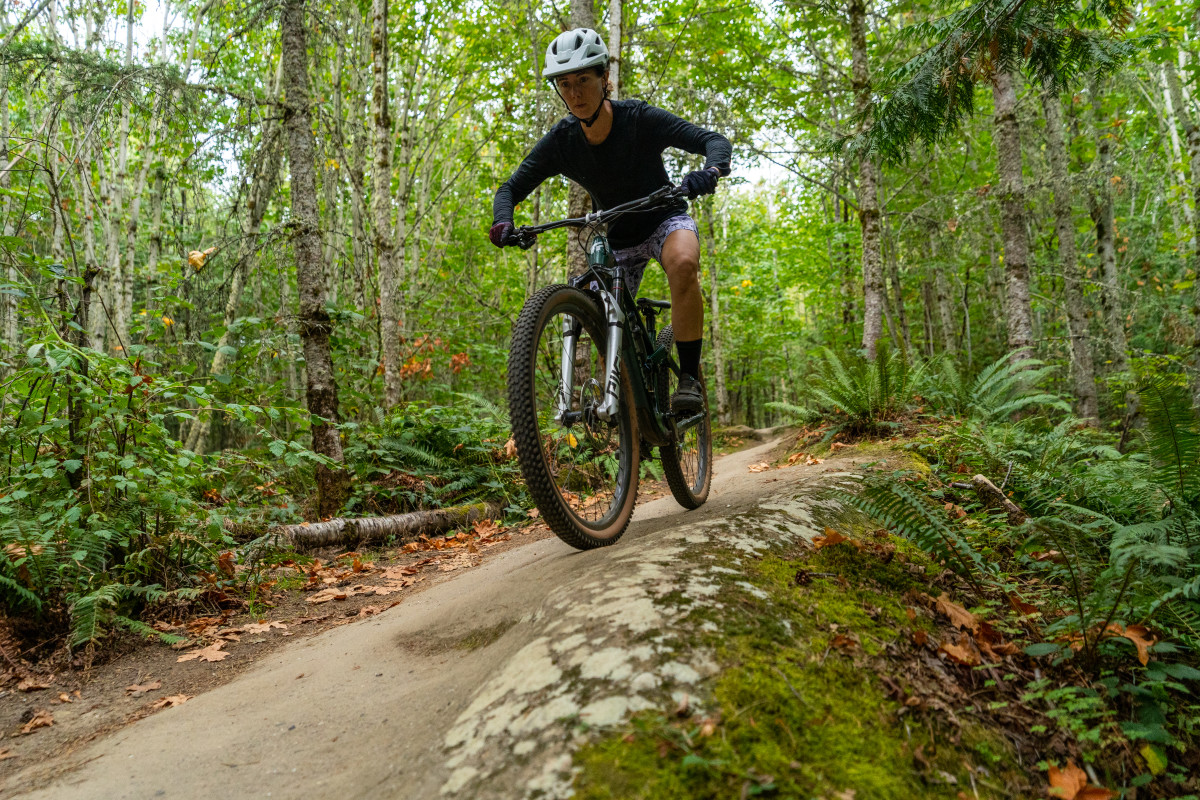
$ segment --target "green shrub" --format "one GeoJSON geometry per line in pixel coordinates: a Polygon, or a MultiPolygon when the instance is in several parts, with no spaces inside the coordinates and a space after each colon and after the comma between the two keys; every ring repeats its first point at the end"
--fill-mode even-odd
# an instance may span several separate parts
{"type": "Polygon", "coordinates": [[[499,500],[511,507],[520,507],[524,503],[517,462],[506,453],[505,446],[510,437],[507,415],[496,405],[477,395],[459,394],[460,404],[453,406],[411,404],[395,409],[380,424],[344,427],[355,432],[345,450],[346,461],[357,477],[354,492],[347,504],[349,510],[361,513],[398,513],[423,508],[435,508],[481,500],[499,500]]]}

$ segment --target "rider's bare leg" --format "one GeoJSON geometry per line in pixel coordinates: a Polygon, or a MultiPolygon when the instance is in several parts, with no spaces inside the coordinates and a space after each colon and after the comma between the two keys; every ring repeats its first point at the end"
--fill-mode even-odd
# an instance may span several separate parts
{"type": "Polygon", "coordinates": [[[703,336],[704,304],[699,279],[699,243],[694,232],[685,228],[668,234],[661,251],[661,263],[666,273],[670,288],[672,306],[671,313],[675,340],[680,341],[700,340],[703,336]]]}

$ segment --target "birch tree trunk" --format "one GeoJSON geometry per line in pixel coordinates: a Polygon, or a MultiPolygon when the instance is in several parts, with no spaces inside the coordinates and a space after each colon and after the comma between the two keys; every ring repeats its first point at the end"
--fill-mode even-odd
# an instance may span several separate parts
{"type": "Polygon", "coordinates": [[[1022,171],[1022,156],[1014,76],[1007,71],[997,72],[993,80],[994,122],[1000,182],[1001,225],[1004,243],[1004,263],[1006,278],[1006,304],[1007,344],[1014,360],[1030,357],[1033,351],[1032,317],[1029,282],[1029,251],[1026,226],[1025,193],[1022,171]]]}
{"type": "MultiPolygon", "coordinates": [[[[316,151],[310,109],[304,0],[285,0],[281,12],[281,54],[285,95],[284,124],[287,132],[290,179],[292,242],[295,253],[299,294],[299,327],[305,355],[307,408],[312,416],[312,442],[314,451],[340,465],[343,461],[342,446],[336,426],[338,419],[338,389],[334,378],[330,344],[331,322],[326,308],[325,277],[319,226],[315,162],[316,151]]],[[[350,479],[343,468],[320,465],[316,469],[319,516],[333,517],[343,504],[350,479]]]]}
{"type": "Polygon", "coordinates": [[[1042,92],[1042,101],[1046,123],[1046,138],[1051,187],[1054,195],[1055,228],[1058,239],[1058,256],[1064,280],[1064,293],[1071,360],[1071,369],[1079,416],[1098,425],[1098,396],[1094,378],[1092,359],[1087,335],[1088,329],[1085,300],[1083,293],[1083,277],[1076,250],[1074,220],[1072,210],[1068,156],[1060,99],[1057,92],[1047,89],[1042,92]]]}
{"type": "Polygon", "coordinates": [[[1115,215],[1111,181],[1113,172],[1112,167],[1111,137],[1103,110],[1099,82],[1093,82],[1090,89],[1097,150],[1093,191],[1091,195],[1091,216],[1095,227],[1096,249],[1101,271],[1101,305],[1111,342],[1113,367],[1116,372],[1122,373],[1128,370],[1127,340],[1120,284],[1117,268],[1115,245],[1115,215]]]}
{"type": "Polygon", "coordinates": [[[620,75],[622,56],[623,17],[623,5],[622,0],[609,0],[609,38],[608,42],[609,58],[609,75],[612,88],[611,96],[613,100],[620,99],[620,75]]]}
{"type": "Polygon", "coordinates": [[[392,234],[391,201],[393,138],[388,102],[388,0],[373,0],[371,39],[373,85],[371,97],[371,112],[374,130],[371,207],[373,218],[373,240],[379,272],[380,320],[381,350],[384,370],[385,408],[390,410],[400,402],[402,391],[399,317],[395,292],[398,286],[392,234]]]}
{"type": "MultiPolygon", "coordinates": [[[[576,277],[586,272],[586,243],[583,239],[583,229],[569,229],[567,237],[567,263],[569,276],[576,277]]],[[[595,17],[593,0],[571,0],[569,23],[572,28],[595,28],[595,17]]],[[[568,189],[568,217],[580,217],[590,211],[591,201],[589,194],[582,186],[572,181],[568,189]]]]}
{"type": "MultiPolygon", "coordinates": [[[[5,87],[0,93],[0,190],[4,193],[0,200],[0,216],[3,220],[3,235],[10,238],[15,233],[11,211],[11,198],[8,192],[11,187],[11,169],[9,149],[10,131],[10,116],[8,91],[5,87]]],[[[1,297],[3,304],[3,336],[0,345],[7,348],[10,356],[14,359],[19,344],[18,297],[15,293],[5,292],[1,297]]],[[[18,282],[17,266],[14,259],[8,259],[7,278],[9,284],[14,287],[18,282]]],[[[0,378],[6,374],[6,361],[0,352],[0,378]]]]}
{"type": "MultiPolygon", "coordinates": [[[[1192,211],[1193,233],[1192,273],[1196,277],[1192,309],[1193,325],[1195,332],[1192,357],[1193,379],[1193,397],[1195,402],[1200,403],[1200,121],[1191,112],[1174,64],[1169,61],[1164,66],[1164,74],[1174,113],[1183,130],[1190,164],[1193,205],[1192,211]]],[[[1200,23],[1200,11],[1197,11],[1197,22],[1200,23]]]]}
{"type": "MultiPolygon", "coordinates": [[[[873,160],[867,156],[860,159],[857,197],[861,234],[864,305],[863,333],[861,345],[868,358],[875,359],[877,341],[882,334],[884,303],[884,284],[881,235],[881,217],[878,199],[879,170],[873,160]]],[[[866,0],[850,0],[848,7],[852,58],[852,83],[857,113],[864,114],[869,110],[871,99],[871,87],[866,39],[866,0]]]]}
{"type": "Polygon", "coordinates": [[[905,353],[911,355],[912,349],[911,334],[904,299],[903,288],[898,263],[897,243],[890,235],[886,238],[891,242],[891,246],[885,249],[885,262],[894,295],[893,303],[895,308],[905,353]]]}
{"type": "Polygon", "coordinates": [[[717,422],[723,426],[728,426],[731,420],[728,388],[726,382],[726,365],[723,348],[723,336],[721,327],[719,274],[716,256],[715,225],[710,202],[703,204],[703,211],[708,228],[706,239],[708,252],[707,261],[710,279],[710,297],[711,311],[709,316],[711,351],[714,364],[713,375],[717,399],[717,422]]]}

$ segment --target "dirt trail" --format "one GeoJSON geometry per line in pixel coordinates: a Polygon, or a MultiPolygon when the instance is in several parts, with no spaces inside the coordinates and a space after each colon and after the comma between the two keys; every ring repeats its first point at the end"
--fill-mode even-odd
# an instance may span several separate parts
{"type": "Polygon", "coordinates": [[[787,531],[808,535],[804,509],[789,511],[794,522],[766,526],[758,533],[729,518],[756,508],[769,496],[794,497],[788,490],[852,465],[833,458],[825,465],[752,473],[747,467],[768,457],[774,442],[719,459],[712,498],[705,507],[685,515],[669,496],[639,507],[633,524],[619,545],[581,554],[552,538],[514,548],[361,624],[343,627],[274,652],[231,683],[134,724],[65,757],[75,768],[28,792],[48,765],[35,765],[9,778],[2,794],[32,798],[275,797],[557,797],[569,790],[571,750],[592,730],[620,722],[631,712],[679,697],[717,669],[709,655],[691,648],[673,624],[680,618],[670,603],[716,603],[714,575],[684,573],[681,555],[710,538],[732,531],[752,554],[755,536],[766,540],[787,531]]]}

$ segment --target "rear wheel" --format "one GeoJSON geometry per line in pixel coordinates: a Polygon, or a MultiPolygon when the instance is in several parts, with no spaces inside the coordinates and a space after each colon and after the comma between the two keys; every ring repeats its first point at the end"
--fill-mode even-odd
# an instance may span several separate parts
{"type": "Polygon", "coordinates": [[[604,401],[606,325],[600,307],[588,294],[576,288],[560,285],[543,288],[527,301],[516,323],[508,364],[508,384],[511,421],[521,470],[533,499],[549,527],[565,542],[581,550],[609,545],[620,539],[632,516],[638,484],[638,441],[629,382],[623,369],[620,382],[621,401],[616,414],[606,421],[598,415],[604,401]],[[566,355],[567,338],[575,336],[575,358],[566,355]]]}
{"type": "MultiPolygon", "coordinates": [[[[702,419],[681,432],[676,442],[659,447],[659,452],[664,474],[673,495],[679,504],[688,509],[694,509],[706,503],[710,490],[712,475],[712,455],[711,428],[707,404],[707,395],[702,419]]],[[[663,365],[658,376],[657,392],[661,403],[668,403],[678,383],[678,378],[667,366],[663,365]]],[[[659,334],[657,344],[670,352],[674,345],[673,329],[667,324],[659,334]]],[[[685,420],[676,419],[677,424],[685,420]]]]}

